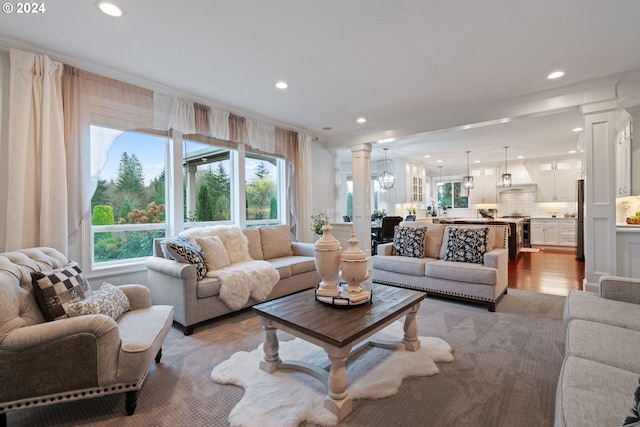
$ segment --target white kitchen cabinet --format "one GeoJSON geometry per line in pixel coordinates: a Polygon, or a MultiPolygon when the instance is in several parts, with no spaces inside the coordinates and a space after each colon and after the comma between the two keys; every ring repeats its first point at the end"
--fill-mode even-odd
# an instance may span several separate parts
{"type": "Polygon", "coordinates": [[[428,180],[426,176],[426,169],[424,165],[414,162],[407,162],[405,166],[406,176],[405,175],[406,183],[406,198],[403,202],[421,204],[425,202],[426,198],[428,180]]]}
{"type": "Polygon", "coordinates": [[[531,245],[558,245],[558,220],[548,219],[532,219],[530,224],[531,230],[531,245]]]}
{"type": "Polygon", "coordinates": [[[470,174],[474,177],[474,188],[469,191],[469,204],[486,203],[497,203],[497,178],[496,167],[492,168],[479,168],[470,170],[470,174]]]}
{"type": "Polygon", "coordinates": [[[568,202],[575,201],[575,181],[574,168],[571,159],[545,162],[538,163],[537,190],[537,202],[568,202]]]}
{"type": "Polygon", "coordinates": [[[625,125],[621,130],[617,132],[616,139],[616,197],[628,196],[631,195],[631,149],[630,126],[630,121],[625,125]]]}
{"type": "Polygon", "coordinates": [[[558,246],[571,246],[575,247],[577,245],[576,236],[576,220],[558,220],[558,246]]]}
{"type": "Polygon", "coordinates": [[[531,245],[565,246],[576,247],[576,220],[572,219],[539,219],[533,218],[531,221],[531,245]]]}

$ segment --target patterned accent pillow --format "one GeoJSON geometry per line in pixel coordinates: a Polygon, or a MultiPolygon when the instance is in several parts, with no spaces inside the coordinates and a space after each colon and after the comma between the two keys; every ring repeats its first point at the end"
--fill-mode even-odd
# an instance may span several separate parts
{"type": "Polygon", "coordinates": [[[200,252],[186,239],[178,237],[174,239],[166,239],[160,244],[172,258],[178,262],[183,263],[191,264],[195,266],[197,274],[197,280],[201,280],[207,272],[204,260],[200,252]]]}
{"type": "Polygon", "coordinates": [[[130,303],[124,291],[113,285],[105,282],[98,290],[94,291],[92,295],[85,299],[77,302],[70,303],[69,306],[71,316],[94,314],[105,314],[116,320],[125,312],[130,309],[130,303]]]}
{"type": "Polygon", "coordinates": [[[394,237],[392,245],[392,255],[397,255],[409,257],[424,258],[425,248],[425,237],[427,229],[404,226],[395,226],[394,231],[394,237]]]}
{"type": "Polygon", "coordinates": [[[69,317],[69,311],[68,307],[70,303],[82,300],[91,295],[91,290],[88,282],[77,263],[73,262],[62,268],[47,272],[32,272],[31,274],[34,293],[40,307],[46,320],[49,321],[61,319],[69,317]]]}
{"type": "Polygon", "coordinates": [[[453,261],[474,263],[483,264],[484,260],[484,253],[486,252],[489,229],[488,227],[474,228],[452,227],[449,231],[449,237],[445,257],[445,261],[453,261]]]}

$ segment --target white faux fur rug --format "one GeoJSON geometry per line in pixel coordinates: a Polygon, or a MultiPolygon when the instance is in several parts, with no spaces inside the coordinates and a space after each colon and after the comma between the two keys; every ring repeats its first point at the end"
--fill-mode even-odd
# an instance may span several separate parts
{"type": "MultiPolygon", "coordinates": [[[[271,375],[259,369],[259,363],[262,359],[263,352],[262,345],[252,352],[237,352],[213,369],[211,376],[216,383],[237,385],[245,389],[244,396],[231,412],[228,419],[231,426],[294,427],[305,421],[324,426],[335,426],[338,422],[337,417],[323,407],[327,389],[321,382],[309,375],[291,370],[279,370],[271,375]]],[[[348,362],[347,367],[349,382],[348,394],[353,399],[377,399],[387,397],[397,393],[404,378],[411,376],[431,376],[439,372],[435,362],[449,362],[453,360],[452,348],[442,339],[431,337],[420,337],[421,349],[416,352],[370,347],[355,359],[348,362]]],[[[321,366],[328,364],[326,353],[319,347],[295,337],[293,341],[280,342],[279,353],[281,359],[303,361],[321,366]]],[[[382,340],[397,340],[403,337],[403,322],[397,321],[373,337],[382,340]]]]}

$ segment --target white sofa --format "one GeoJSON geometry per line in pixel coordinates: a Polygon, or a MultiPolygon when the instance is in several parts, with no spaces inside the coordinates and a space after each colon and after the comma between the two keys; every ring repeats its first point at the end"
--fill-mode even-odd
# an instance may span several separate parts
{"type": "Polygon", "coordinates": [[[382,244],[378,246],[378,254],[372,257],[372,281],[374,282],[426,291],[431,294],[479,302],[487,304],[489,311],[494,311],[501,297],[507,292],[508,280],[508,225],[432,224],[416,222],[402,222],[396,229],[393,243],[382,244]],[[475,243],[467,244],[463,242],[463,235],[475,240],[478,232],[473,230],[487,230],[485,247],[476,247],[475,243]],[[455,238],[449,238],[452,232],[455,238]],[[402,248],[408,244],[409,249],[402,248]],[[421,229],[425,231],[411,231],[421,229]]]}
{"type": "Polygon", "coordinates": [[[571,291],[566,300],[564,313],[565,335],[565,353],[557,387],[555,411],[555,427],[616,426],[632,414],[630,410],[640,379],[640,333],[640,279],[611,276],[602,276],[599,282],[599,294],[582,291],[571,291]]]}
{"type": "Polygon", "coordinates": [[[315,269],[315,253],[313,244],[292,241],[288,225],[244,229],[234,226],[199,227],[186,230],[177,236],[189,241],[195,250],[204,255],[204,277],[201,268],[198,274],[198,263],[186,258],[176,262],[177,257],[167,253],[167,239],[155,239],[153,256],[147,259],[148,283],[155,304],[172,304],[175,309],[174,321],[182,326],[185,335],[190,335],[197,324],[253,305],[259,302],[272,299],[314,287],[322,280],[315,269]],[[208,245],[218,245],[217,249],[203,248],[198,242],[208,245]],[[212,241],[215,235],[221,240],[212,241]],[[219,248],[221,242],[224,249],[219,248]]]}

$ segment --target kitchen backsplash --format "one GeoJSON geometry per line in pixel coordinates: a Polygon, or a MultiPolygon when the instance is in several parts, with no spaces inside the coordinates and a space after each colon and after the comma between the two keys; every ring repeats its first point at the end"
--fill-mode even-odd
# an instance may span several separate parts
{"type": "Polygon", "coordinates": [[[447,215],[453,217],[477,217],[477,209],[484,208],[491,208],[498,209],[498,216],[503,216],[516,212],[533,217],[551,217],[553,213],[559,217],[563,217],[565,213],[575,213],[577,209],[577,203],[573,202],[546,202],[542,203],[536,202],[536,193],[531,191],[510,190],[499,193],[499,203],[479,204],[473,205],[468,209],[450,209],[447,215]]]}

